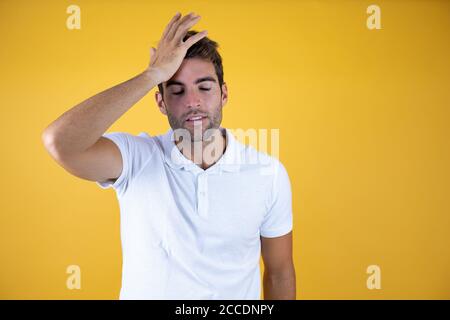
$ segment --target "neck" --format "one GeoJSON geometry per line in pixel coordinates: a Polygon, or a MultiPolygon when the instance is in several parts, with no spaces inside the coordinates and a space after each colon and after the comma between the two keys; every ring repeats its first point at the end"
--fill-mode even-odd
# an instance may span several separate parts
{"type": "Polygon", "coordinates": [[[183,141],[177,141],[176,145],[182,154],[188,159],[192,161],[203,169],[205,170],[213,165],[221,158],[225,151],[227,146],[228,141],[227,141],[225,129],[223,131],[220,127],[217,131],[208,138],[204,140],[192,141],[187,142],[184,145],[183,141]]]}

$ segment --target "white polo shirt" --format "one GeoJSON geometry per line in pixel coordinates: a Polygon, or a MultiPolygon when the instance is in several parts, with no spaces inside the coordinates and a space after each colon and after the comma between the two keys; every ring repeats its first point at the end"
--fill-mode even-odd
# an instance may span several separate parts
{"type": "Polygon", "coordinates": [[[104,133],[104,137],[111,139],[119,147],[123,161],[122,173],[115,182],[95,182],[103,189],[111,187],[115,190],[120,206],[120,222],[123,259],[120,299],[261,299],[260,258],[260,237],[276,237],[284,235],[293,229],[290,181],[284,166],[275,158],[237,141],[230,130],[226,129],[227,145],[225,152],[215,164],[204,170],[183,155],[173,142],[173,130],[169,129],[165,135],[151,136],[143,131],[136,136],[122,132],[104,133]]]}

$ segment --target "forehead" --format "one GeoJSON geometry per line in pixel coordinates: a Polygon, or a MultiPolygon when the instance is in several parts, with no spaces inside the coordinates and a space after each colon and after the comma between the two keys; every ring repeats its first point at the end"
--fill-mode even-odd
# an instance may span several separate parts
{"type": "Polygon", "coordinates": [[[176,73],[166,82],[165,81],[166,86],[171,83],[180,83],[188,85],[193,84],[200,78],[213,78],[217,83],[218,81],[217,76],[215,71],[214,64],[210,61],[204,59],[196,58],[190,58],[188,59],[184,59],[182,63],[176,73]]]}

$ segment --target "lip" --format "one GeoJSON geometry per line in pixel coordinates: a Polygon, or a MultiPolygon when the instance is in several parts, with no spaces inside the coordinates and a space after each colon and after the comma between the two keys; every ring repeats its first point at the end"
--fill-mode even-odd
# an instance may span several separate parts
{"type": "Polygon", "coordinates": [[[192,127],[199,126],[201,125],[202,127],[206,126],[205,121],[209,118],[205,117],[204,117],[200,120],[192,121],[186,120],[185,123],[186,127],[192,127]]]}
{"type": "Polygon", "coordinates": [[[208,118],[207,117],[206,115],[192,115],[187,118],[186,118],[185,122],[190,123],[192,123],[202,121],[208,118]],[[188,120],[191,118],[196,118],[198,117],[202,117],[201,119],[195,120],[188,120]]]}

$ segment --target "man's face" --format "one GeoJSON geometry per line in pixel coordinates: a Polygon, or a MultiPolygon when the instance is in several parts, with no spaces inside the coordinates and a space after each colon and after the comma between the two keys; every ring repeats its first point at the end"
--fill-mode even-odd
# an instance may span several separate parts
{"type": "Polygon", "coordinates": [[[213,63],[209,61],[197,58],[191,58],[189,59],[184,59],[180,67],[174,75],[168,81],[163,83],[164,99],[159,92],[156,93],[155,98],[162,113],[168,116],[169,124],[173,130],[183,128],[188,130],[192,141],[203,139],[205,130],[219,128],[222,120],[222,108],[225,104],[227,100],[227,91],[226,84],[222,84],[222,95],[213,63]],[[195,116],[201,116],[201,120],[196,120],[195,116]]]}

